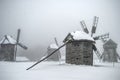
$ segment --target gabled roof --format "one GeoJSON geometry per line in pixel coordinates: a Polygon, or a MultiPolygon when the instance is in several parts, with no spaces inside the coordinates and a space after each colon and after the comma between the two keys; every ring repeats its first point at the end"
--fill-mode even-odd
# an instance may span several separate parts
{"type": "Polygon", "coordinates": [[[67,41],[68,40],[80,40],[78,41],[84,40],[93,41],[94,43],[94,39],[89,35],[82,31],[75,31],[70,33],[69,33],[66,38],[65,38],[63,42],[67,41]]]}
{"type": "Polygon", "coordinates": [[[117,45],[117,43],[116,43],[111,39],[110,39],[103,45],[117,45]]]}
{"type": "Polygon", "coordinates": [[[12,36],[6,35],[5,35],[0,42],[0,44],[16,44],[16,40],[11,37],[12,36]]]}

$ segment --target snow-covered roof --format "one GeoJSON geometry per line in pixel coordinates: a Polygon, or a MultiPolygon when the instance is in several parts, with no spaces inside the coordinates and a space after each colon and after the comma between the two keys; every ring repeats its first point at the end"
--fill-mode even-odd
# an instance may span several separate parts
{"type": "Polygon", "coordinates": [[[117,45],[117,43],[116,43],[111,39],[110,39],[103,44],[105,45],[112,44],[113,45],[117,45]]]}
{"type": "Polygon", "coordinates": [[[69,33],[67,37],[66,36],[66,40],[68,38],[69,40],[73,40],[71,39],[76,40],[85,40],[94,41],[94,40],[91,36],[86,33],[82,31],[76,31],[69,33]],[[70,36],[71,36],[71,37],[70,38],[70,36]]]}
{"type": "Polygon", "coordinates": [[[51,43],[49,47],[52,48],[57,49],[59,47],[54,43],[52,43],[52,45],[51,43]]]}
{"type": "Polygon", "coordinates": [[[16,40],[11,37],[12,36],[6,35],[5,35],[0,42],[0,44],[16,44],[16,40]]]}

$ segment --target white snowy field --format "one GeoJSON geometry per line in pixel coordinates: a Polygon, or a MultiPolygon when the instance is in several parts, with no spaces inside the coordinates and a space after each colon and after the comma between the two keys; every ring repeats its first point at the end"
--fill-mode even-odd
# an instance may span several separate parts
{"type": "Polygon", "coordinates": [[[33,68],[29,70],[26,70],[26,68],[27,68],[36,62],[0,62],[0,80],[120,80],[120,63],[115,63],[113,68],[113,64],[111,63],[94,62],[94,66],[77,65],[64,64],[66,63],[62,62],[60,65],[59,62],[50,62],[44,61],[46,62],[43,62],[39,64],[33,68]]]}

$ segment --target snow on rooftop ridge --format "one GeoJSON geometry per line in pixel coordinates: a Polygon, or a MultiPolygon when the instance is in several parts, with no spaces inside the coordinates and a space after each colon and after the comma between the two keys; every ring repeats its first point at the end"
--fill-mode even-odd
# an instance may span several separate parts
{"type": "Polygon", "coordinates": [[[16,44],[16,40],[11,37],[12,36],[6,35],[5,35],[0,42],[0,44],[16,44]]]}
{"type": "Polygon", "coordinates": [[[58,47],[55,43],[51,43],[53,44],[50,44],[50,48],[54,48],[57,49],[58,47]]]}
{"type": "Polygon", "coordinates": [[[89,35],[82,31],[77,31],[69,33],[72,35],[74,40],[87,40],[94,41],[94,39],[89,35]]]}

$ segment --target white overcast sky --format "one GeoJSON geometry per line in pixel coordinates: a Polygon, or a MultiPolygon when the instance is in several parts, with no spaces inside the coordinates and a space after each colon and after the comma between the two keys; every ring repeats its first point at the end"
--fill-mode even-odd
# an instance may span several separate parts
{"type": "Polygon", "coordinates": [[[112,38],[117,44],[118,42],[118,51],[120,51],[120,36],[119,38],[120,30],[120,0],[0,0],[0,39],[6,34],[12,35],[15,39],[16,37],[17,29],[20,28],[21,28],[21,36],[20,41],[21,41],[29,47],[29,50],[33,48],[34,47],[41,45],[42,46],[47,46],[51,43],[54,43],[54,37],[56,37],[61,45],[63,40],[69,32],[77,30],[81,30],[80,20],[85,20],[87,26],[90,31],[92,26],[94,16],[98,16],[99,17],[99,21],[96,35],[97,35],[109,32],[110,34],[110,38],[112,38]]]}

